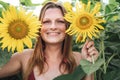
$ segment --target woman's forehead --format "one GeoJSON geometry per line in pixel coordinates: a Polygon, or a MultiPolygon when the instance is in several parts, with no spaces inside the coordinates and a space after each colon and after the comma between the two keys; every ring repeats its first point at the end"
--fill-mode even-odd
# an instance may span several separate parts
{"type": "Polygon", "coordinates": [[[62,11],[58,8],[50,8],[46,10],[44,14],[44,18],[46,18],[49,17],[47,18],[52,17],[61,17],[62,19],[63,16],[62,11]]]}

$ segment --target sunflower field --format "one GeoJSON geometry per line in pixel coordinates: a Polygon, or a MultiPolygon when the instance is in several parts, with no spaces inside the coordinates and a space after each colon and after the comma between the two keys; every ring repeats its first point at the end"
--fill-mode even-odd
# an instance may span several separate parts
{"type": "MultiPolygon", "coordinates": [[[[70,27],[66,32],[67,34],[72,35],[73,35],[73,51],[78,51],[80,52],[82,47],[86,39],[94,40],[95,44],[95,46],[99,52],[99,56],[98,60],[93,63],[88,62],[84,60],[80,61],[81,65],[77,67],[73,73],[71,74],[63,75],[55,78],[54,80],[79,80],[83,78],[84,76],[89,74],[94,73],[94,80],[120,80],[120,0],[71,0],[71,3],[65,2],[61,2],[63,1],[61,0],[51,0],[52,1],[58,1],[62,3],[64,3],[63,4],[67,11],[67,13],[64,18],[69,22],[71,23],[70,27]]],[[[45,0],[41,3],[39,4],[35,4],[30,0],[19,0],[19,6],[9,5],[11,4],[3,1],[5,0],[0,0],[0,51],[0,68],[6,64],[9,60],[11,58],[12,54],[16,52],[20,52],[25,48],[33,48],[34,44],[36,40],[35,38],[39,35],[35,34],[38,33],[41,24],[38,20],[38,16],[32,14],[34,13],[31,12],[26,12],[30,10],[30,11],[34,10],[35,7],[39,6],[43,6],[46,2],[50,0],[45,0]]],[[[1,80],[22,80],[22,76],[20,72],[19,74],[18,74],[0,79],[1,80]]]]}

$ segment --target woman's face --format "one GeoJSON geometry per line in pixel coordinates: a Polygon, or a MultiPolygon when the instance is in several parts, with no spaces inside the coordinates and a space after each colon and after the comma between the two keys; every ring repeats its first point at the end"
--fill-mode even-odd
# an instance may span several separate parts
{"type": "Polygon", "coordinates": [[[65,21],[62,14],[61,10],[57,8],[51,8],[47,9],[44,15],[42,23],[41,33],[42,39],[46,42],[44,43],[54,44],[63,42],[63,41],[65,37],[65,32],[66,28],[65,21]]]}

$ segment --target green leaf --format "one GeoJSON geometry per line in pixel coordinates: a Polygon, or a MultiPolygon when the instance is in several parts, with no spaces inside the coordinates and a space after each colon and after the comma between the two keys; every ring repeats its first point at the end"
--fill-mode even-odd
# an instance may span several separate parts
{"type": "Polygon", "coordinates": [[[105,14],[109,13],[110,11],[111,13],[111,10],[108,4],[105,8],[105,14]]]}
{"type": "Polygon", "coordinates": [[[90,62],[86,60],[81,60],[80,63],[82,68],[85,73],[89,75],[98,70],[104,62],[104,60],[103,59],[99,59],[94,63],[96,64],[93,64],[90,62]]]}
{"type": "Polygon", "coordinates": [[[115,1],[120,3],[120,0],[117,0],[115,1]]]}
{"type": "Polygon", "coordinates": [[[104,80],[109,80],[107,79],[112,80],[120,80],[120,69],[115,70],[111,71],[110,71],[102,77],[104,77],[104,80]]]}
{"type": "Polygon", "coordinates": [[[84,3],[87,4],[88,2],[88,0],[80,0],[84,3]]]}
{"type": "Polygon", "coordinates": [[[37,6],[41,4],[33,4],[31,0],[19,0],[22,5],[29,6],[37,6]]]}
{"type": "Polygon", "coordinates": [[[9,5],[10,4],[2,1],[1,2],[0,0],[0,4],[6,9],[7,9],[9,5]]]}
{"type": "MultiPolygon", "coordinates": [[[[111,19],[112,20],[114,21],[114,17],[117,16],[118,16],[119,12],[118,13],[119,6],[118,8],[119,3],[114,0],[109,0],[109,4],[105,6],[105,14],[107,17],[106,21],[107,19],[107,21],[111,19]]],[[[115,18],[115,20],[116,20],[116,19],[115,18]]]]}
{"type": "Polygon", "coordinates": [[[2,12],[3,8],[0,8],[0,17],[2,17],[2,12]]]}
{"type": "Polygon", "coordinates": [[[106,5],[105,8],[105,15],[106,21],[115,21],[119,19],[119,8],[115,6],[113,5],[115,4],[108,4],[110,5],[106,5]]]}
{"type": "Polygon", "coordinates": [[[52,80],[82,80],[82,79],[86,74],[82,69],[80,64],[75,70],[73,73],[69,74],[62,75],[55,78],[52,80]]]}
{"type": "Polygon", "coordinates": [[[2,17],[2,12],[4,9],[8,9],[9,5],[10,4],[2,1],[0,1],[0,6],[1,4],[0,11],[0,17],[2,17]]]}
{"type": "Polygon", "coordinates": [[[120,46],[119,42],[120,43],[120,41],[118,42],[109,41],[105,41],[105,46],[108,47],[115,46],[113,47],[117,47],[120,48],[117,46],[120,46]]]}
{"type": "Polygon", "coordinates": [[[7,50],[2,50],[0,47],[0,67],[1,67],[7,63],[12,55],[12,52],[8,52],[7,50]]]}
{"type": "MultiPolygon", "coordinates": [[[[120,32],[120,20],[118,20],[116,21],[107,23],[106,28],[107,32],[118,33],[120,32]]],[[[110,35],[111,35],[111,34],[110,33],[110,35]]]]}
{"type": "Polygon", "coordinates": [[[109,0],[109,4],[114,4],[116,6],[120,5],[119,4],[116,0],[109,0]]]}

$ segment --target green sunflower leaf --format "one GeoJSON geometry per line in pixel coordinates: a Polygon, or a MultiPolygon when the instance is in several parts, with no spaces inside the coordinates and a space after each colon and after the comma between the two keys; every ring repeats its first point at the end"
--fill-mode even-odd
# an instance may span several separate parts
{"type": "Polygon", "coordinates": [[[2,50],[0,47],[0,67],[1,67],[7,63],[10,59],[11,55],[12,57],[12,52],[8,52],[5,48],[5,50],[2,50]]]}
{"type": "Polygon", "coordinates": [[[9,3],[8,3],[1,1],[0,0],[0,5],[2,5],[6,10],[9,6],[9,3]]]}
{"type": "Polygon", "coordinates": [[[2,12],[3,8],[0,8],[0,17],[2,17],[2,12]]]}
{"type": "Polygon", "coordinates": [[[22,5],[29,6],[37,6],[41,4],[33,4],[31,0],[19,0],[22,5]]]}
{"type": "Polygon", "coordinates": [[[88,0],[80,0],[84,3],[87,4],[88,2],[88,0]]]}
{"type": "Polygon", "coordinates": [[[2,17],[2,13],[3,9],[7,9],[9,5],[10,4],[2,1],[0,1],[0,6],[1,4],[0,11],[0,17],[2,17]]]}
{"type": "Polygon", "coordinates": [[[96,64],[93,64],[90,62],[86,60],[81,60],[80,63],[82,68],[85,73],[89,75],[98,70],[104,62],[104,60],[103,59],[99,59],[94,63],[96,64]]]}
{"type": "Polygon", "coordinates": [[[86,74],[82,69],[80,65],[75,69],[75,71],[73,73],[69,74],[62,75],[55,78],[52,80],[82,80],[82,79],[86,74]]]}

